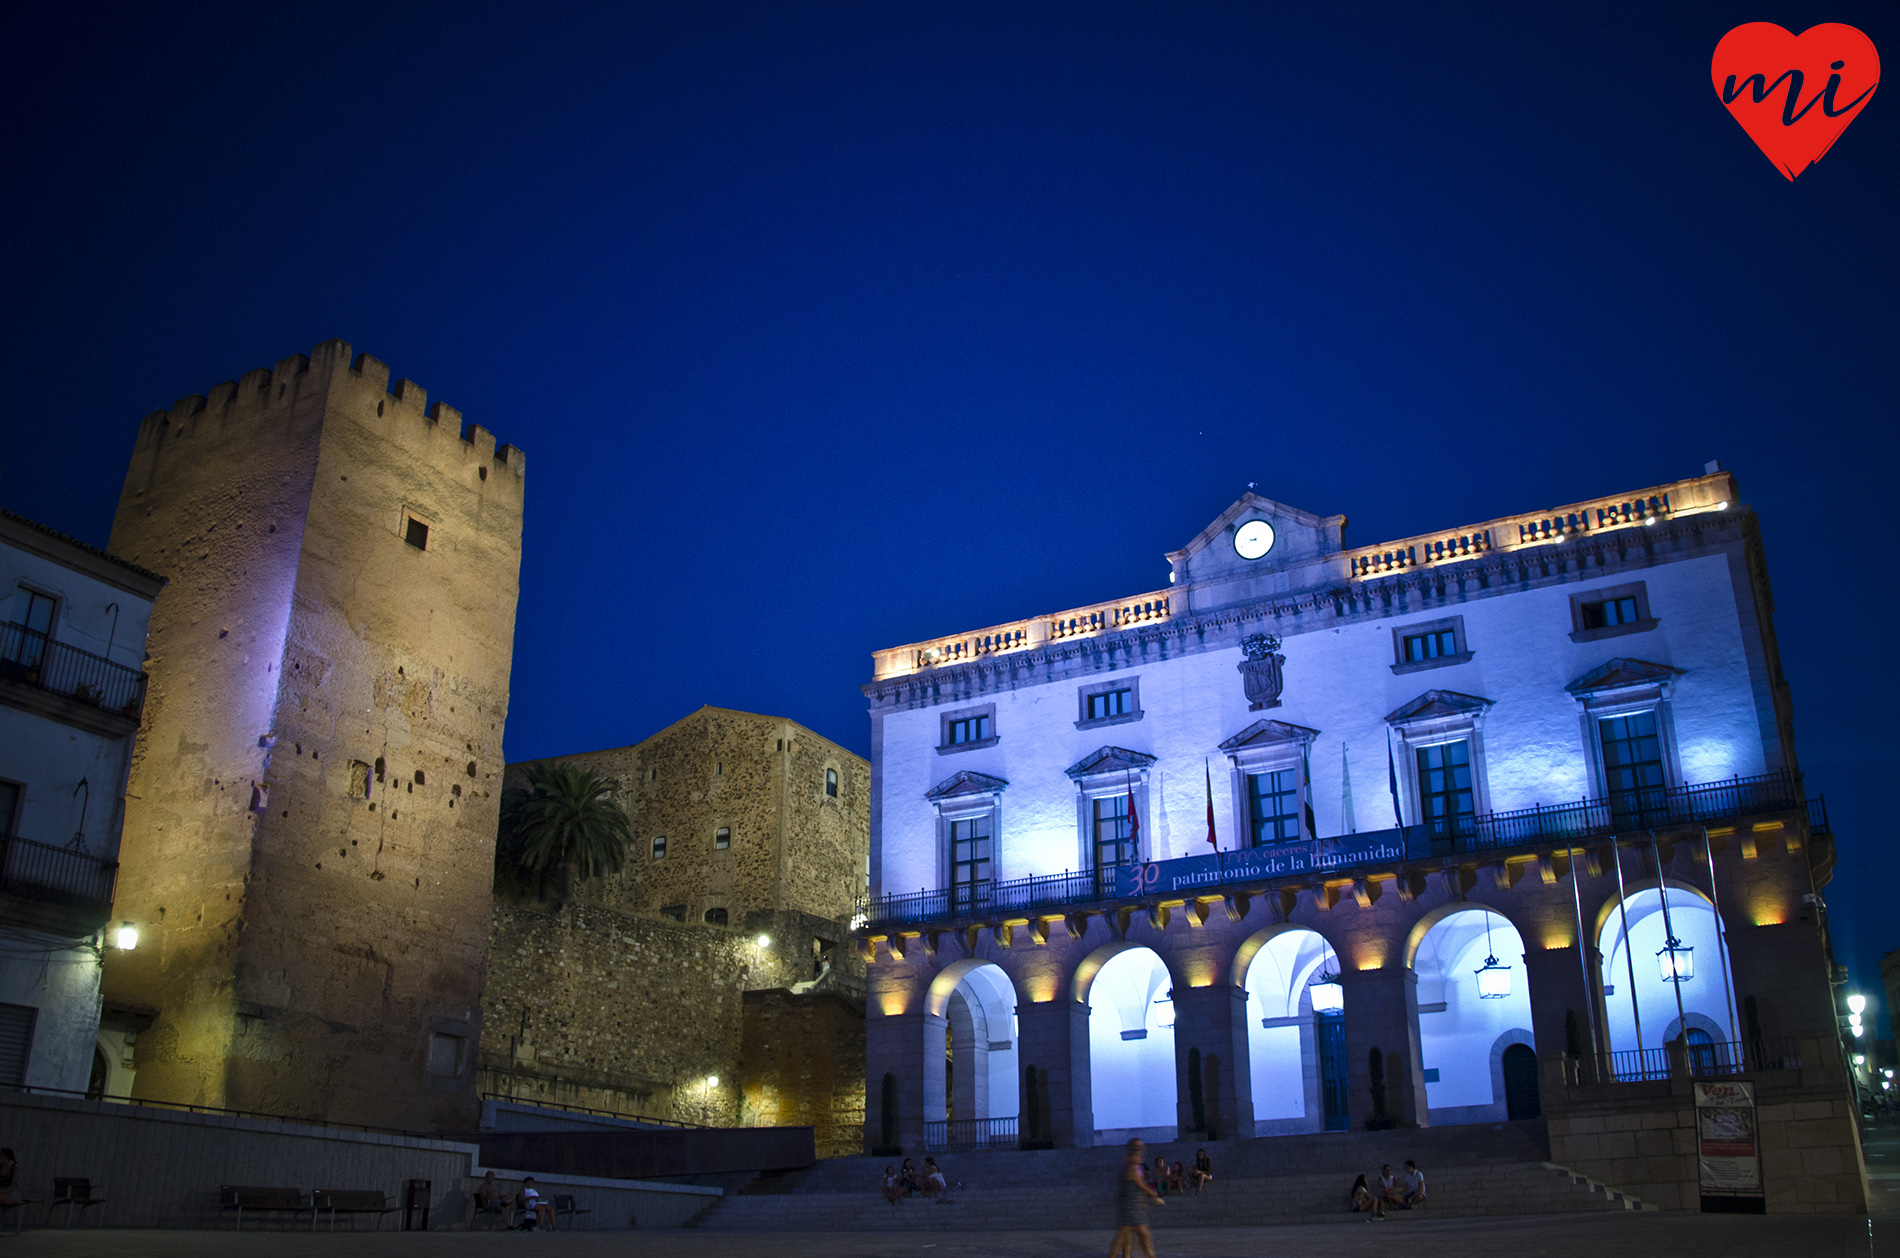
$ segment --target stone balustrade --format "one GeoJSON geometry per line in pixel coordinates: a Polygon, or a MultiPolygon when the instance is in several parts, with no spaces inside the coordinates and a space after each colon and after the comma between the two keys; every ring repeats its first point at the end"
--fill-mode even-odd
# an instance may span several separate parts
{"type": "Polygon", "coordinates": [[[1170,593],[1162,591],[1024,619],[1012,623],[874,652],[874,676],[879,679],[1026,649],[1053,641],[1087,637],[1166,620],[1174,613],[1170,593]]]}

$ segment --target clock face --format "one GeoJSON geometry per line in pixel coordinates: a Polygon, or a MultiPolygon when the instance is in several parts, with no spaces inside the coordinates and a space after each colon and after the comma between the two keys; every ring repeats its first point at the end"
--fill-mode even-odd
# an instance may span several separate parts
{"type": "Polygon", "coordinates": [[[1275,543],[1275,533],[1270,523],[1262,519],[1253,519],[1242,524],[1236,532],[1234,539],[1235,550],[1242,558],[1250,560],[1261,558],[1269,552],[1275,543]]]}

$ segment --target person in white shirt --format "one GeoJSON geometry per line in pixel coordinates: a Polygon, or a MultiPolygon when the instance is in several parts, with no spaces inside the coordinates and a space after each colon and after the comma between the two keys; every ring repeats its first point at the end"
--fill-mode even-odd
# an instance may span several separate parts
{"type": "Polygon", "coordinates": [[[1407,1171],[1401,1179],[1401,1188],[1403,1195],[1403,1204],[1407,1210],[1424,1206],[1426,1199],[1426,1189],[1425,1178],[1414,1162],[1408,1159],[1404,1164],[1407,1171]]]}
{"type": "Polygon", "coordinates": [[[524,1226],[540,1225],[551,1231],[556,1230],[554,1209],[551,1204],[546,1202],[535,1187],[532,1177],[524,1177],[522,1187],[518,1195],[518,1201],[524,1213],[524,1226]]]}
{"type": "Polygon", "coordinates": [[[1381,1166],[1377,1194],[1380,1201],[1385,1205],[1403,1208],[1404,1204],[1403,1190],[1390,1165],[1386,1164],[1381,1166]]]}

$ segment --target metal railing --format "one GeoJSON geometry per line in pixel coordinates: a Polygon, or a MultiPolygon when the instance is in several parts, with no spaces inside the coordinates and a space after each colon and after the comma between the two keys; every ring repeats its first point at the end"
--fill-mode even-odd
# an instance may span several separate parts
{"type": "Polygon", "coordinates": [[[539,1100],[483,1090],[479,1095],[480,1100],[593,1117],[600,1117],[645,1127],[704,1130],[714,1129],[707,1125],[683,1120],[669,1119],[564,1103],[539,1100]]]}
{"type": "Polygon", "coordinates": [[[1411,829],[1425,832],[1433,856],[1527,845],[1553,840],[1574,840],[1637,832],[1754,813],[1795,808],[1802,803],[1795,781],[1789,774],[1779,773],[1677,787],[1614,792],[1608,798],[1432,821],[1411,829]]]}
{"type": "Polygon", "coordinates": [[[140,671],[57,641],[44,634],[14,623],[0,626],[0,679],[22,683],[137,720],[142,708],[148,678],[140,671]]]}
{"type": "Polygon", "coordinates": [[[25,898],[53,901],[110,911],[118,863],[102,858],[17,837],[0,835],[0,889],[25,898]]]}
{"type": "MultiPolygon", "coordinates": [[[[1554,841],[1570,843],[1805,806],[1795,778],[1779,773],[1684,786],[1617,793],[1610,798],[1435,821],[1391,831],[1411,859],[1533,846],[1554,841]]],[[[1121,867],[1112,867],[889,895],[868,901],[862,906],[863,925],[984,919],[1027,910],[1057,911],[1066,906],[1129,898],[1121,889],[1121,867]]],[[[1804,800],[1810,825],[1827,826],[1824,798],[1818,796],[1804,800]]],[[[1328,874],[1344,874],[1355,868],[1391,864],[1389,858],[1328,865],[1328,874]]],[[[1353,836],[1362,844],[1367,834],[1353,836]]]]}
{"type": "Polygon", "coordinates": [[[1604,1082],[1627,1082],[1667,1080],[1675,1074],[1671,1056],[1680,1051],[1684,1071],[1691,1078],[1710,1078],[1800,1068],[1802,1064],[1799,1040],[1792,1038],[1690,1043],[1680,1049],[1667,1046],[1602,1054],[1598,1060],[1598,1078],[1604,1082]]]}
{"type": "Polygon", "coordinates": [[[1001,1118],[949,1120],[925,1123],[925,1149],[932,1151],[968,1151],[1018,1147],[1018,1119],[1014,1117],[1001,1118]]]}

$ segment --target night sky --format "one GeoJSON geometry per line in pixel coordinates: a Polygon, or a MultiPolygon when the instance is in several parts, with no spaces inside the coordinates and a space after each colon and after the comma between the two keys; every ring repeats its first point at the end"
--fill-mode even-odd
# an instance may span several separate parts
{"type": "Polygon", "coordinates": [[[0,505],[102,545],[140,417],[337,336],[528,452],[528,511],[507,752],[514,759],[632,743],[705,703],[785,715],[868,755],[864,683],[872,649],[1161,587],[1165,551],[1185,543],[1246,487],[1319,514],[1346,513],[1357,544],[1668,482],[1722,459],[1763,521],[1808,790],[1825,794],[1841,848],[1830,900],[1840,954],[1872,996],[1881,952],[1900,946],[1891,895],[1896,703],[1895,295],[1899,100],[1877,95],[1822,162],[1790,184],[1719,105],[1707,69],[1716,41],[1741,21],[1853,23],[1900,59],[1891,5],[1442,6],[1036,3],[693,3],[584,6],[23,6],[4,21],[4,421],[0,505]]]}

